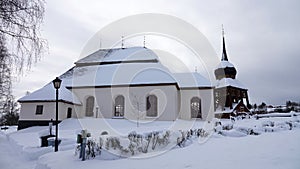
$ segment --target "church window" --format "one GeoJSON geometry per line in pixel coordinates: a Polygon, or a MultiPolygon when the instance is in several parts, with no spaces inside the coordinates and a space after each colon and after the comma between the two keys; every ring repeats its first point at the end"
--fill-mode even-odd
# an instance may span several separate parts
{"type": "Polygon", "coordinates": [[[124,96],[120,95],[116,97],[115,100],[115,107],[114,116],[117,117],[123,117],[124,115],[124,109],[125,101],[124,96]]]}
{"type": "Polygon", "coordinates": [[[86,100],[86,116],[88,117],[92,117],[93,116],[94,104],[94,100],[95,100],[93,96],[89,96],[86,100]]]}
{"type": "Polygon", "coordinates": [[[201,99],[198,97],[193,97],[191,100],[190,106],[191,112],[191,118],[202,118],[201,109],[201,99]]]}
{"type": "Polygon", "coordinates": [[[149,95],[148,97],[147,95],[146,102],[146,115],[149,117],[156,117],[158,116],[157,105],[157,97],[154,95],[149,95]]]}

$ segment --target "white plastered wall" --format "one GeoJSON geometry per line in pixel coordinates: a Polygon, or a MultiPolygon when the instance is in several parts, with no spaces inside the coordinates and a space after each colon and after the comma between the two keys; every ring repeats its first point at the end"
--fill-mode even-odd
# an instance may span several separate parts
{"type": "Polygon", "coordinates": [[[199,97],[201,100],[201,104],[202,120],[211,120],[213,117],[213,108],[214,104],[213,95],[213,89],[181,89],[179,92],[181,102],[180,105],[180,110],[179,115],[181,119],[190,120],[191,118],[191,108],[190,110],[191,99],[194,97],[199,97]]]}
{"type": "Polygon", "coordinates": [[[83,105],[82,104],[81,111],[79,117],[84,117],[85,115],[86,99],[90,96],[95,96],[94,117],[96,117],[96,107],[98,107],[98,113],[97,117],[101,118],[114,118],[114,102],[115,98],[119,95],[123,95],[125,99],[125,103],[124,118],[135,121],[139,114],[139,119],[156,120],[175,120],[178,116],[178,100],[177,89],[175,85],[170,85],[152,86],[147,86],[126,87],[88,88],[83,88],[71,89],[81,101],[83,105]],[[146,97],[151,94],[157,95],[158,103],[158,117],[146,117],[146,97]],[[140,113],[138,113],[137,108],[137,104],[139,104],[140,113]]]}
{"type": "MultiPolygon", "coordinates": [[[[21,105],[20,120],[48,120],[52,119],[55,120],[56,114],[56,106],[55,102],[22,102],[21,105]],[[41,114],[36,114],[36,109],[37,105],[43,105],[43,113],[41,114]]],[[[72,117],[77,117],[76,112],[77,111],[78,111],[80,106],[70,104],[61,102],[59,102],[58,105],[58,118],[60,121],[67,118],[67,112],[68,108],[72,108],[72,117]]]]}

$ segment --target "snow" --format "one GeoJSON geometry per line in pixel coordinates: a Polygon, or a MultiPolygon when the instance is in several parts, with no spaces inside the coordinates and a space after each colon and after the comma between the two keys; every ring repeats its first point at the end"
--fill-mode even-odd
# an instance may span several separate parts
{"type": "Polygon", "coordinates": [[[256,115],[260,118],[267,117],[292,117],[296,115],[300,115],[300,113],[296,112],[292,112],[294,111],[287,113],[272,113],[264,114],[260,114],[256,115]]]}
{"type": "Polygon", "coordinates": [[[243,89],[247,89],[241,82],[236,79],[228,78],[222,78],[221,80],[217,80],[216,84],[216,88],[228,87],[229,86],[235,87],[243,89]]]}
{"type": "Polygon", "coordinates": [[[228,61],[222,60],[224,61],[221,61],[217,67],[217,69],[220,68],[233,67],[234,67],[234,65],[228,61]]]}
{"type": "MultiPolygon", "coordinates": [[[[51,81],[51,83],[49,83],[45,86],[40,89],[37,90],[30,94],[23,97],[18,100],[19,102],[34,101],[55,101],[56,99],[56,94],[55,89],[51,81]]],[[[69,90],[62,84],[62,85],[59,90],[59,96],[58,100],[61,100],[81,105],[81,103],[77,97],[69,90]]]]}
{"type": "Polygon", "coordinates": [[[212,87],[212,84],[204,77],[198,73],[194,72],[196,73],[174,73],[174,76],[176,80],[177,81],[180,88],[195,87],[212,87]]]}
{"type": "Polygon", "coordinates": [[[158,59],[157,55],[151,50],[143,47],[129,47],[131,48],[127,48],[121,49],[123,48],[105,49],[101,49],[95,52],[88,56],[77,61],[75,64],[79,64],[86,63],[84,64],[91,63],[109,62],[126,61],[139,61],[144,60],[142,61],[150,60],[154,61],[158,59]]]}
{"type": "MultiPolygon", "coordinates": [[[[106,86],[131,85],[150,84],[178,84],[181,88],[188,87],[211,87],[211,83],[205,78],[198,73],[177,73],[173,74],[165,67],[159,63],[128,63],[124,64],[117,64],[97,65],[81,67],[75,67],[71,69],[59,77],[62,79],[62,85],[59,91],[59,99],[77,104],[81,104],[80,100],[69,90],[68,91],[67,87],[83,87],[106,86]]],[[[30,94],[19,99],[20,102],[33,101],[55,101],[55,91],[52,82],[42,88],[30,94]]]]}
{"type": "Polygon", "coordinates": [[[59,152],[53,153],[53,147],[40,147],[39,133],[44,132],[49,127],[32,127],[18,131],[13,131],[14,127],[6,131],[0,131],[0,159],[1,169],[15,168],[30,169],[51,169],[70,168],[74,169],[85,168],[108,168],[113,169],[122,168],[134,169],[141,168],[145,169],[162,168],[170,168],[177,169],[188,168],[192,169],[205,168],[228,168],[232,169],[237,168],[251,169],[255,168],[290,169],[295,169],[299,167],[300,163],[300,123],[298,115],[291,117],[277,117],[263,118],[257,120],[253,118],[249,119],[237,120],[233,122],[229,120],[219,120],[222,124],[223,128],[218,127],[218,131],[202,142],[195,138],[186,142],[185,147],[181,148],[177,146],[171,148],[165,149],[161,152],[152,152],[152,154],[142,154],[126,158],[121,158],[117,155],[111,154],[105,151],[94,159],[88,159],[83,162],[75,154],[76,140],[76,136],[83,127],[91,133],[93,138],[98,139],[101,131],[108,131],[109,135],[121,136],[126,136],[129,132],[134,131],[138,133],[146,133],[151,131],[176,130],[180,128],[196,128],[203,127],[206,123],[202,121],[188,121],[180,120],[172,122],[168,121],[158,121],[150,122],[141,120],[140,127],[136,128],[136,122],[123,119],[97,119],[93,118],[75,119],[68,119],[59,124],[59,136],[62,141],[59,147],[59,152]],[[260,135],[250,135],[246,134],[250,128],[256,131],[260,135]],[[289,126],[286,122],[292,122],[294,128],[289,131],[289,126]],[[227,129],[222,129],[226,126],[227,129]]]}
{"type": "MultiPolygon", "coordinates": [[[[62,82],[61,87],[59,90],[59,100],[63,100],[77,104],[81,104],[80,100],[66,87],[83,87],[106,86],[122,85],[141,84],[162,84],[166,83],[168,84],[172,83],[176,84],[176,82],[169,71],[169,70],[159,63],[127,63],[125,64],[120,64],[98,65],[82,67],[75,67],[71,69],[67,72],[60,76],[62,82]]],[[[20,102],[33,101],[55,101],[55,90],[53,86],[52,81],[45,86],[38,90],[30,94],[19,99],[20,102]]]]}
{"type": "Polygon", "coordinates": [[[231,107],[224,107],[223,109],[220,107],[217,108],[215,112],[215,114],[230,114],[234,112],[237,107],[242,101],[241,100],[237,103],[233,103],[232,105],[232,109],[229,108],[231,107]]]}
{"type": "MultiPolygon", "coordinates": [[[[163,65],[158,61],[158,57],[152,50],[142,47],[132,47],[130,48],[102,49],[74,63],[77,65],[61,75],[60,78],[62,81],[61,87],[59,90],[59,100],[61,100],[81,105],[80,100],[67,88],[78,87],[112,86],[129,85],[163,84],[177,84],[181,87],[212,87],[211,83],[204,77],[197,73],[172,73],[163,65]],[[118,63],[122,61],[124,63],[118,63]]],[[[51,81],[40,89],[18,100],[21,102],[34,101],[55,101],[55,90],[51,81]]]]}
{"type": "Polygon", "coordinates": [[[70,81],[69,87],[94,86],[109,86],[119,85],[142,84],[150,84],[173,83],[177,83],[172,77],[170,72],[164,66],[159,63],[127,63],[125,64],[116,64],[102,65],[82,67],[78,67],[74,69],[73,76],[69,77],[70,81]]]}

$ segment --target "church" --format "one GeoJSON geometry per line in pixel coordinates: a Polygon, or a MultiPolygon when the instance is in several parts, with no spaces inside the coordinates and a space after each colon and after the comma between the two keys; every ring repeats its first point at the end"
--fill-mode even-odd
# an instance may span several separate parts
{"type": "MultiPolygon", "coordinates": [[[[126,48],[101,49],[77,61],[71,69],[59,76],[62,81],[61,87],[59,89],[59,117],[59,121],[68,118],[81,118],[85,117],[102,118],[109,118],[134,120],[168,120],[170,121],[178,119],[212,119],[214,115],[213,110],[214,100],[213,96],[214,88],[213,84],[197,72],[175,73],[170,72],[165,66],[161,64],[157,55],[151,50],[145,47],[132,47],[126,48]]],[[[17,100],[21,103],[21,110],[18,129],[20,129],[35,125],[47,125],[51,119],[55,119],[55,90],[51,81],[40,89],[29,94],[17,100]]]]}
{"type": "MultiPolygon", "coordinates": [[[[220,63],[215,71],[217,84],[214,84],[197,72],[193,72],[173,73],[161,63],[158,56],[152,50],[145,47],[140,47],[101,49],[75,62],[75,66],[59,76],[62,81],[58,97],[58,118],[59,122],[67,118],[82,118],[86,117],[97,118],[127,119],[132,121],[141,120],[151,121],[156,120],[173,121],[179,119],[189,120],[193,119],[210,120],[215,117],[215,111],[218,112],[218,116],[226,117],[237,111],[246,111],[249,109],[244,105],[243,98],[249,104],[247,93],[247,89],[240,84],[235,78],[236,70],[229,61],[226,53],[224,35],[223,38],[223,55],[220,63]]],[[[55,89],[51,81],[43,87],[17,100],[21,103],[21,109],[18,129],[39,125],[48,125],[51,119],[55,119],[56,103],[55,89]]]]}

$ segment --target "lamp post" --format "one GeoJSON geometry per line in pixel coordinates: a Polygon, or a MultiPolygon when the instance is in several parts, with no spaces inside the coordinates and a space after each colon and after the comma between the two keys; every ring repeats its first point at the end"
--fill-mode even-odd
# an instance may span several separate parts
{"type": "Polygon", "coordinates": [[[62,80],[57,77],[55,77],[57,78],[52,81],[55,89],[56,89],[56,128],[55,143],[55,152],[59,151],[58,150],[58,89],[60,88],[62,80]]]}

